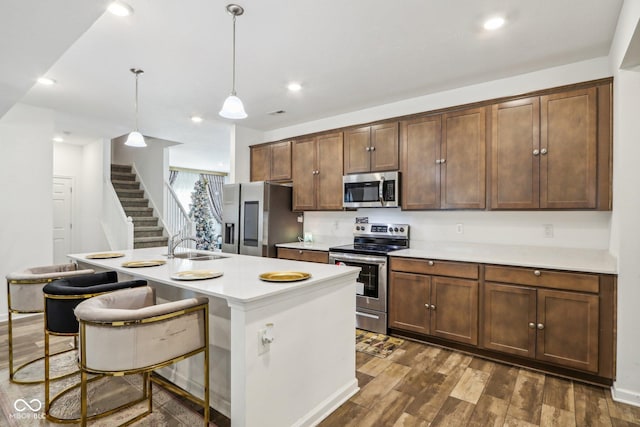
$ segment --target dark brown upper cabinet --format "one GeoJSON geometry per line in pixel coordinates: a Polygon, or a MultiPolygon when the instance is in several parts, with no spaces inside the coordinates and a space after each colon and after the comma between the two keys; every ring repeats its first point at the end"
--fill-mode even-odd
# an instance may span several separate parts
{"type": "Polygon", "coordinates": [[[458,111],[401,122],[402,196],[402,209],[484,209],[486,196],[486,107],[458,111]]]}
{"type": "Polygon", "coordinates": [[[398,123],[394,122],[356,128],[345,132],[344,139],[344,174],[376,172],[383,171],[397,170],[399,166],[398,155],[398,123]]]}
{"type": "Polygon", "coordinates": [[[611,131],[610,83],[600,86],[573,90],[501,103],[492,106],[491,169],[491,197],[490,208],[496,209],[610,209],[610,169],[611,131]]]}
{"type": "Polygon", "coordinates": [[[291,168],[292,170],[291,155],[291,141],[283,141],[274,143],[252,146],[250,151],[251,159],[251,164],[250,177],[251,181],[289,181],[292,177],[291,168]]]}

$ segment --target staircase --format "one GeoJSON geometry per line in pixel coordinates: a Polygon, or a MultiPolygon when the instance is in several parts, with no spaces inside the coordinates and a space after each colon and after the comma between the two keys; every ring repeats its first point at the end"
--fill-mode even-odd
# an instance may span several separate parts
{"type": "Polygon", "coordinates": [[[136,176],[130,165],[119,165],[111,164],[111,181],[126,215],[132,217],[134,226],[134,248],[141,248],[167,246],[168,241],[168,237],[164,236],[164,231],[162,226],[158,225],[158,218],[153,215],[153,208],[149,206],[149,200],[144,197],[144,190],[140,188],[140,183],[136,180],[136,176]]]}

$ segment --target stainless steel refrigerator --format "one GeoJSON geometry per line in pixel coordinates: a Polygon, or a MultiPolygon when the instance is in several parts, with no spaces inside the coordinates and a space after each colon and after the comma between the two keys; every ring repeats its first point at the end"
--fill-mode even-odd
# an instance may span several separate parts
{"type": "Polygon", "coordinates": [[[302,213],[292,212],[292,187],[264,182],[252,182],[250,183],[227,184],[223,186],[223,235],[222,252],[237,253],[248,255],[271,257],[277,257],[275,243],[296,242],[303,234],[302,213]]]}

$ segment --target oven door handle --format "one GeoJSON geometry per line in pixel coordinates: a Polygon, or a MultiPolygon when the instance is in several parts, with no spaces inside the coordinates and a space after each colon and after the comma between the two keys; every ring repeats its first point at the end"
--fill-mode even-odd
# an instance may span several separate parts
{"type": "Polygon", "coordinates": [[[329,257],[335,261],[343,261],[347,262],[351,261],[367,263],[373,263],[382,265],[387,262],[387,257],[378,257],[362,255],[351,254],[341,253],[329,253],[329,257]]]}
{"type": "Polygon", "coordinates": [[[356,315],[358,315],[364,317],[375,319],[380,319],[380,316],[370,314],[357,311],[356,310],[356,315]]]}

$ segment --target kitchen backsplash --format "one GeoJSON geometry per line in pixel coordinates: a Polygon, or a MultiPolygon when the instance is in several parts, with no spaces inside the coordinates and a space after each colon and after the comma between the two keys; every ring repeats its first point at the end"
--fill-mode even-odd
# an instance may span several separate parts
{"type": "Polygon", "coordinates": [[[356,211],[334,212],[304,212],[304,231],[313,234],[315,240],[332,239],[344,237],[347,242],[352,238],[353,225],[356,217],[368,217],[370,222],[389,222],[410,224],[411,229],[410,237],[412,241],[444,241],[531,245],[536,246],[569,247],[596,249],[607,249],[609,245],[611,212],[563,211],[538,211],[534,212],[502,211],[403,211],[399,209],[360,209],[356,211]]]}

